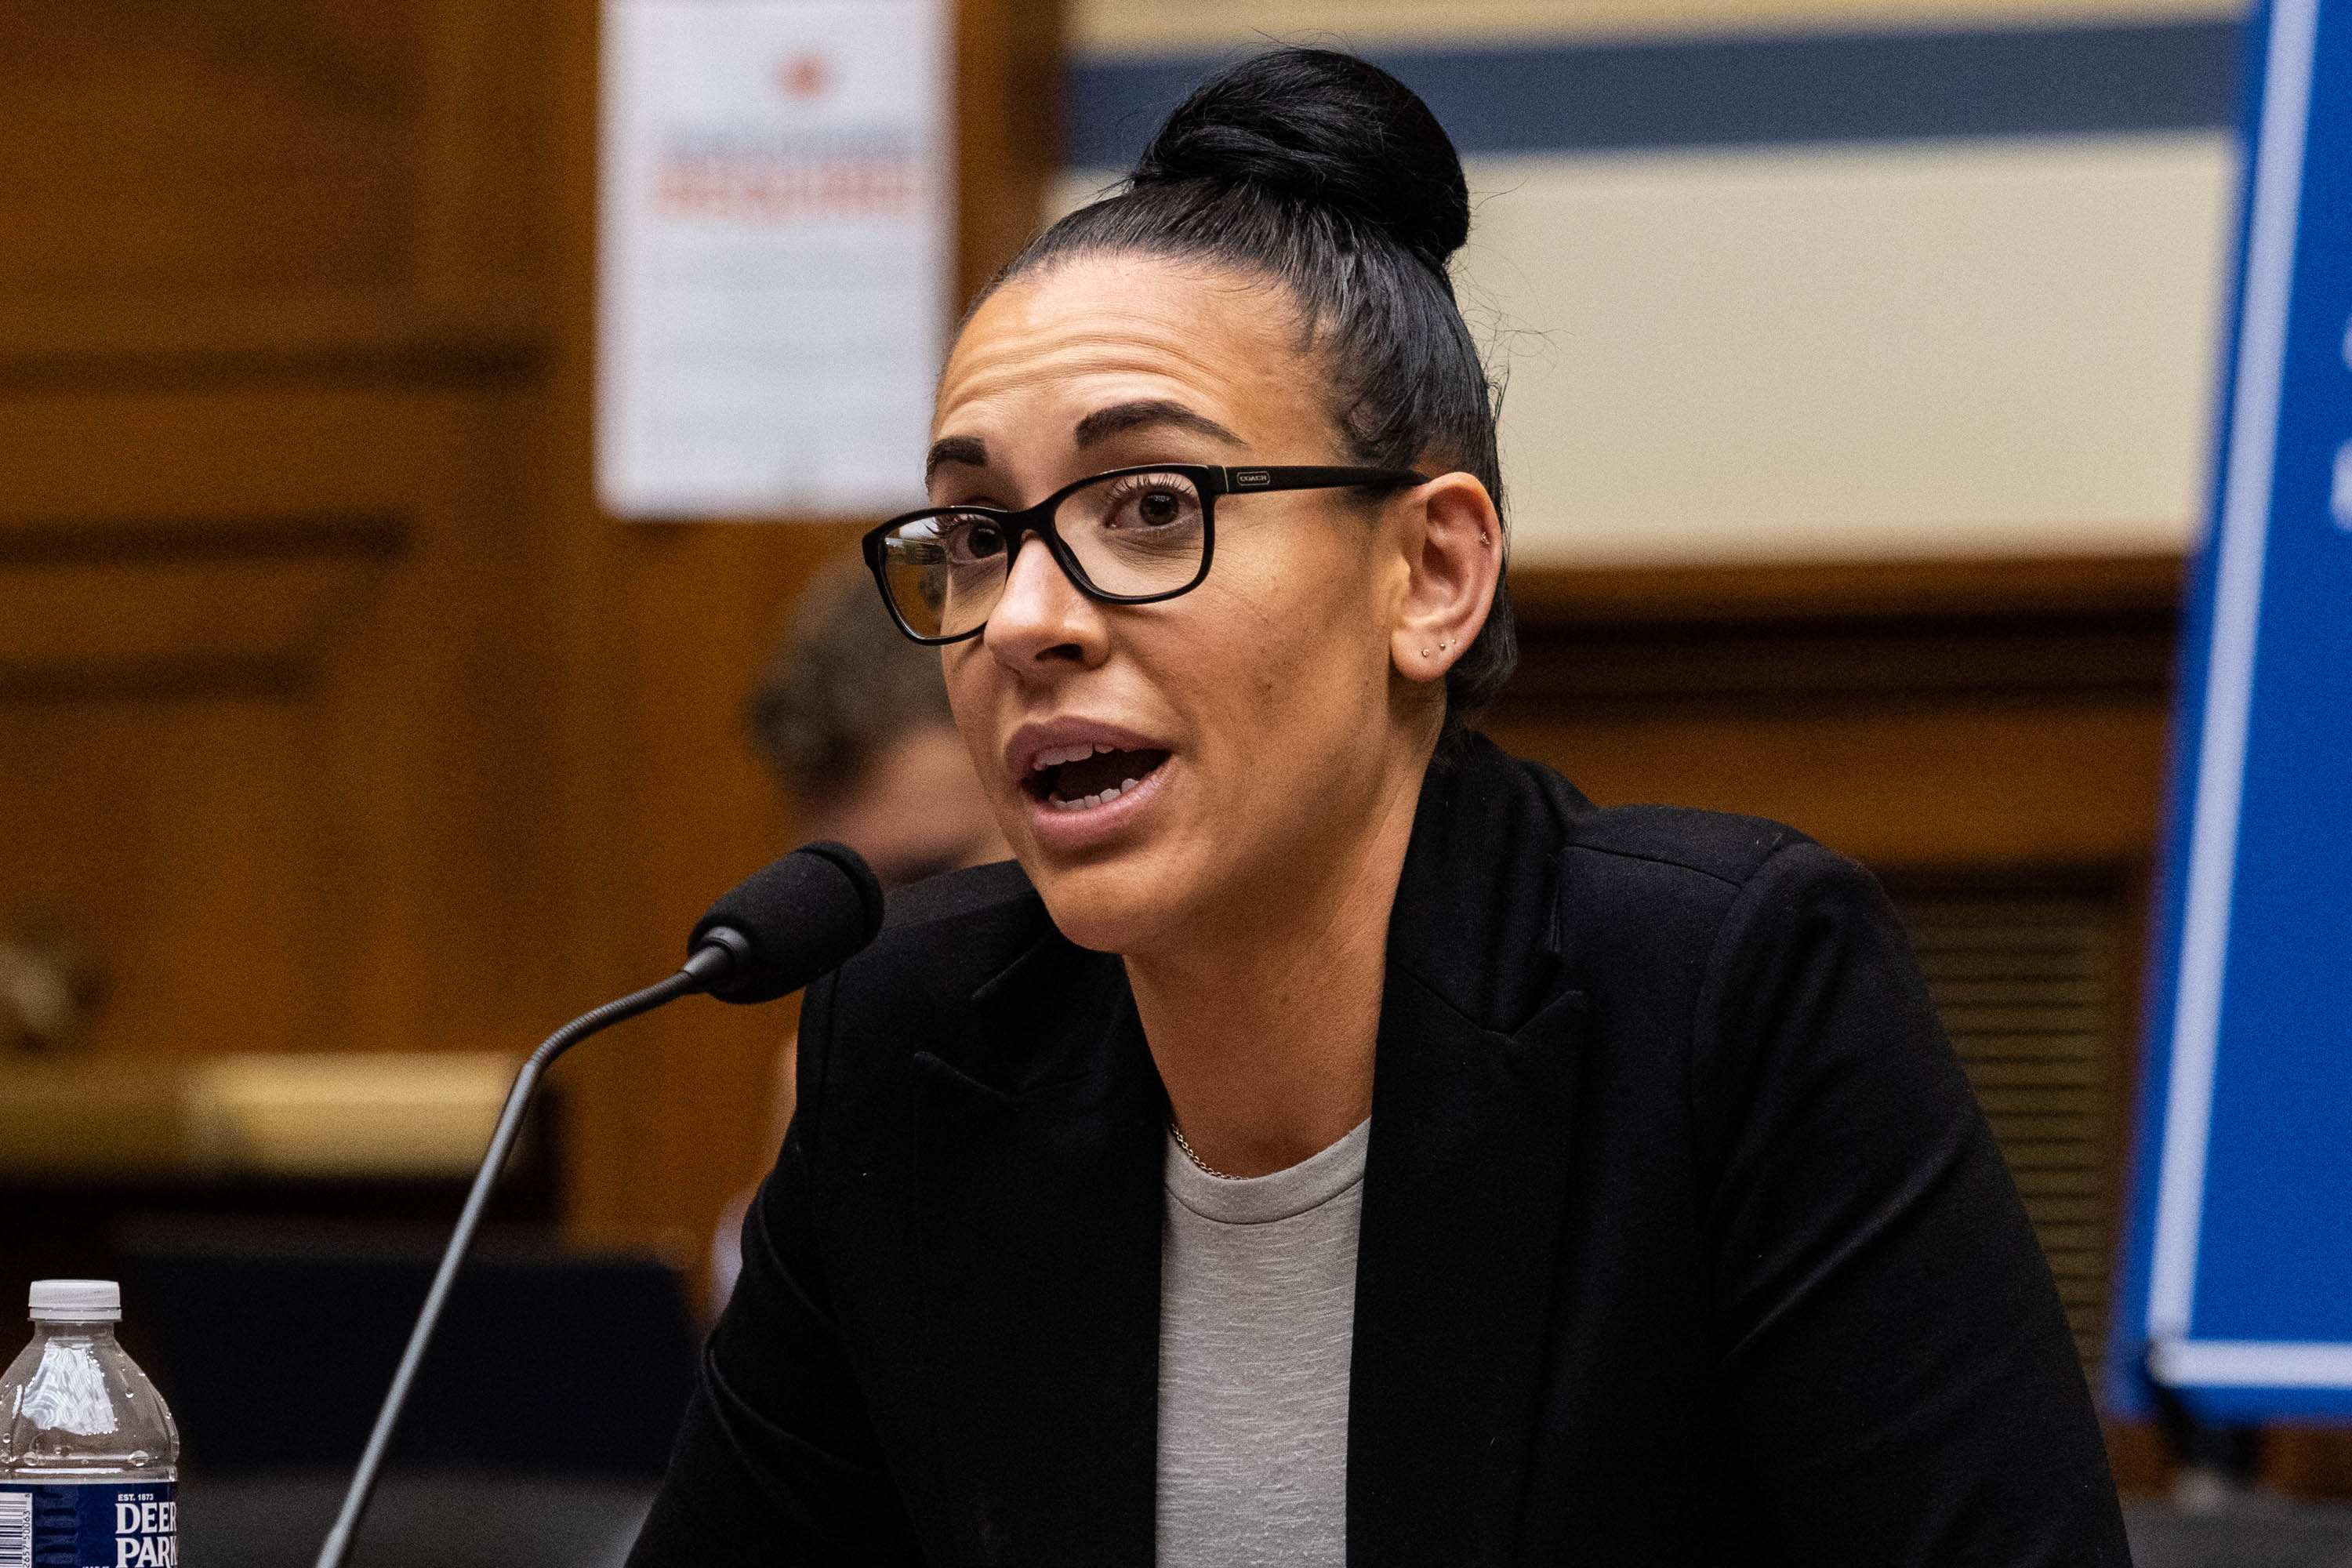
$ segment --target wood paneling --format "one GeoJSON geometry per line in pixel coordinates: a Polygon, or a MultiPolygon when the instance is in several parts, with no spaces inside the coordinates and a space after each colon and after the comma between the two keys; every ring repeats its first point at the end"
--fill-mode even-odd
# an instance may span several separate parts
{"type": "Polygon", "coordinates": [[[1759,693],[1747,715],[1499,718],[1486,727],[1507,748],[1550,763],[1603,802],[1657,801],[1767,816],[1796,826],[1871,865],[2084,863],[2135,859],[2153,842],[2164,731],[2161,710],[2115,704],[1995,711],[1776,712],[1769,695],[1759,693]]]}
{"type": "Polygon", "coordinates": [[[1044,213],[1048,186],[1061,167],[1060,108],[1064,95],[1062,44],[1064,8],[1058,0],[957,0],[954,90],[957,99],[959,220],[957,300],[968,302],[1033,236],[1044,213]]]}
{"type": "Polygon", "coordinates": [[[1484,724],[1505,745],[1553,764],[1603,803],[1651,800],[1748,813],[1786,822],[1877,867],[2137,864],[2154,846],[2179,565],[2174,558],[2103,561],[1930,563],[1753,570],[1690,569],[1519,574],[1512,584],[1522,626],[1522,667],[1484,724]]]}
{"type": "Polygon", "coordinates": [[[513,179],[544,139],[543,66],[510,7],[468,0],[370,7],[308,0],[176,6],[30,0],[0,15],[10,138],[0,157],[0,926],[52,931],[89,955],[110,983],[83,1044],[94,1064],[241,1049],[442,1048],[535,1030],[561,1001],[561,974],[512,957],[545,932],[543,886],[562,854],[545,821],[558,616],[535,566],[551,550],[541,440],[546,324],[523,308],[544,193],[513,179]]]}
{"type": "Polygon", "coordinates": [[[211,690],[291,694],[313,679],[318,651],[337,624],[365,608],[383,572],[402,553],[403,531],[394,521],[332,520],[311,525],[137,528],[73,525],[0,530],[0,572],[5,573],[10,616],[0,626],[0,689],[22,699],[159,695],[211,690]]]}
{"type": "Polygon", "coordinates": [[[0,293],[64,298],[271,290],[396,279],[410,261],[419,216],[419,171],[427,142],[425,60],[433,12],[417,5],[367,5],[355,0],[200,0],[164,6],[128,0],[29,0],[0,9],[0,116],[11,129],[0,149],[0,293]]]}
{"type": "MultiPolygon", "coordinates": [[[[774,784],[742,742],[741,704],[783,608],[811,574],[846,542],[846,528],[606,524],[614,585],[599,718],[610,771],[594,806],[602,822],[591,939],[606,979],[588,991],[616,991],[646,983],[683,959],[685,934],[711,898],[796,842],[774,784]]],[[[570,1211],[584,1236],[663,1244],[698,1269],[721,1208],[761,1172],[775,1058],[793,1030],[797,1004],[753,1009],[695,999],[634,1025],[604,1050],[583,1051],[562,1066],[571,1142],[570,1211]]]]}

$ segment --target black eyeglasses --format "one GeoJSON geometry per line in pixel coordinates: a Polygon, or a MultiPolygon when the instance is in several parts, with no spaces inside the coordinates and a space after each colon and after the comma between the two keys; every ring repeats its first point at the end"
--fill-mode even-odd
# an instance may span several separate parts
{"type": "Polygon", "coordinates": [[[1214,500],[1221,495],[1315,489],[1392,488],[1426,482],[1423,475],[1403,470],[1316,466],[1240,468],[1175,464],[1117,469],[1076,481],[1018,512],[975,505],[927,509],[890,520],[863,536],[864,556],[898,626],[919,643],[940,645],[979,635],[1002,596],[1024,534],[1035,532],[1073,584],[1092,599],[1113,604],[1147,604],[1181,595],[1204,580],[1213,559],[1214,500]]]}

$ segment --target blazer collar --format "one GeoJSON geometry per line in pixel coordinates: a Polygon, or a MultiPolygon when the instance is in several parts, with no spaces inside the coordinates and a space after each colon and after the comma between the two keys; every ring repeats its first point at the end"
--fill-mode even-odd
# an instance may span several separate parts
{"type": "Polygon", "coordinates": [[[1450,765],[1433,769],[1424,783],[1390,923],[1388,962],[1391,982],[1399,970],[1412,974],[1462,1016],[1487,1029],[1508,1035],[1533,1017],[1550,1000],[1559,972],[1559,860],[1578,818],[1595,809],[1568,782],[1544,768],[1515,760],[1475,732],[1463,736],[1450,765]]]}
{"type": "Polygon", "coordinates": [[[1426,781],[1393,914],[1375,1066],[1374,1109],[1360,1242],[1349,1422],[1349,1560],[1351,1564],[1502,1563],[1513,1559],[1543,1375],[1570,1150],[1570,1110],[1585,997],[1566,988],[1559,944],[1559,863],[1575,817],[1592,808],[1558,776],[1513,760],[1474,735],[1454,766],[1426,781]]]}
{"type": "MultiPolygon", "coordinates": [[[[1455,764],[1426,780],[1391,919],[1359,1263],[1349,1422],[1349,1558],[1356,1564],[1507,1562],[1512,1551],[1539,1388],[1568,1161],[1569,1109],[1582,996],[1561,989],[1557,946],[1558,862],[1574,816],[1591,808],[1565,784],[1473,736],[1455,764]]],[[[971,1035],[917,1056],[921,1272],[945,1482],[972,1563],[1149,1562],[1153,1548],[1164,1100],[1118,960],[1076,948],[1050,929],[976,994],[971,1035]]]]}
{"type": "Polygon", "coordinates": [[[1149,1563],[1153,1555],[1162,1142],[1166,1102],[1117,958],[1077,949],[1051,933],[975,995],[976,1028],[954,1062],[928,1050],[915,1055],[919,1209],[916,1223],[928,1367],[942,1460],[940,1480],[962,1561],[979,1564],[1149,1563]]]}

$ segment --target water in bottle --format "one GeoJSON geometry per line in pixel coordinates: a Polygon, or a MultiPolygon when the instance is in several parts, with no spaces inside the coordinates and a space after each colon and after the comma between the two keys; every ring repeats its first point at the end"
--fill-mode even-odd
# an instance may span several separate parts
{"type": "Polygon", "coordinates": [[[0,1568],[165,1568],[178,1562],[175,1488],[180,1441],[170,1413],[145,1375],[117,1342],[113,1324],[121,1319],[119,1287],[111,1280],[45,1280],[30,1287],[33,1339],[0,1377],[0,1568]]]}

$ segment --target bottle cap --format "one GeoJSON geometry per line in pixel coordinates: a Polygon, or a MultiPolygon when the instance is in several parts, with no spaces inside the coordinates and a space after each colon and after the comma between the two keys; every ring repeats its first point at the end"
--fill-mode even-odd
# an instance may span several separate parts
{"type": "Polygon", "coordinates": [[[116,1281],[88,1279],[49,1279],[31,1282],[29,1296],[29,1318],[35,1321],[112,1321],[121,1320],[120,1288],[116,1281]]]}

